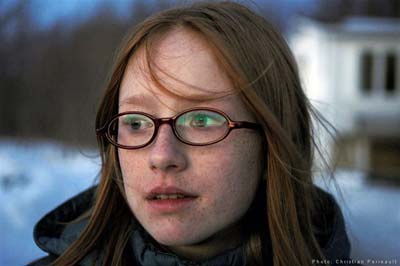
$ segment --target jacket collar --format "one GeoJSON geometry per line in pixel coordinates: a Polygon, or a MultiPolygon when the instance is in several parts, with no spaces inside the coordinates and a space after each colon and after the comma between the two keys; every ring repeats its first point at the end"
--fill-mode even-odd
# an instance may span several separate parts
{"type": "Polygon", "coordinates": [[[94,187],[91,188],[80,193],[62,204],[44,216],[36,225],[34,229],[34,238],[36,245],[44,251],[52,254],[59,255],[74,241],[82,230],[87,221],[83,221],[75,223],[69,223],[82,215],[86,211],[90,209],[95,189],[94,187]]]}
{"type": "Polygon", "coordinates": [[[226,251],[212,258],[203,261],[195,262],[183,259],[174,254],[163,251],[153,245],[153,241],[149,235],[140,227],[132,233],[130,241],[132,249],[138,265],[143,266],[192,266],[224,266],[228,265],[233,266],[239,266],[246,265],[245,258],[245,250],[244,245],[226,251]]]}
{"type": "Polygon", "coordinates": [[[347,235],[346,230],[344,219],[341,211],[333,196],[319,189],[321,196],[320,200],[321,200],[322,207],[320,208],[324,215],[319,215],[318,222],[315,223],[315,235],[320,244],[322,248],[322,252],[327,260],[335,261],[335,259],[342,258],[348,259],[350,256],[351,247],[349,239],[347,235]]]}

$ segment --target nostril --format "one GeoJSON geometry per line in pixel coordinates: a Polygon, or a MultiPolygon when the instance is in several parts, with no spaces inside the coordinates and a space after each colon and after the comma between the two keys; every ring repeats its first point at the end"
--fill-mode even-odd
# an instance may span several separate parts
{"type": "Polygon", "coordinates": [[[150,169],[154,171],[155,170],[161,169],[162,170],[169,170],[178,169],[181,167],[171,162],[165,162],[167,163],[160,162],[150,163],[150,169]]]}

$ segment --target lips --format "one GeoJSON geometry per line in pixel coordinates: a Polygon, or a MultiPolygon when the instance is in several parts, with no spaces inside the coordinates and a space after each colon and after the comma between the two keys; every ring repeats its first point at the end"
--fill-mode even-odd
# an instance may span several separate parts
{"type": "Polygon", "coordinates": [[[182,199],[186,197],[185,195],[177,194],[159,194],[157,195],[151,199],[154,200],[158,200],[175,199],[182,199]]]}
{"type": "Polygon", "coordinates": [[[148,204],[149,210],[155,213],[162,215],[166,214],[169,215],[174,214],[178,214],[183,212],[189,208],[196,206],[198,195],[194,194],[172,186],[164,187],[154,187],[146,196],[146,200],[148,204]]]}
{"type": "Polygon", "coordinates": [[[151,190],[146,196],[147,201],[148,200],[175,200],[187,198],[195,198],[198,196],[194,194],[173,186],[167,186],[165,187],[156,187],[151,190]]]}

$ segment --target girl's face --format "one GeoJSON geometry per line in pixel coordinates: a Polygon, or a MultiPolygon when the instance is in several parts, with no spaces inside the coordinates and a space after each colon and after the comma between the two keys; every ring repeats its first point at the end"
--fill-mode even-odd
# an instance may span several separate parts
{"type": "MultiPolygon", "coordinates": [[[[179,141],[174,135],[171,127],[167,124],[162,124],[154,141],[146,147],[134,150],[118,149],[119,159],[128,203],[135,217],[155,240],[176,252],[190,257],[191,250],[201,246],[218,253],[218,247],[230,247],[238,244],[240,240],[240,220],[249,208],[255,195],[261,173],[261,163],[262,143],[261,138],[254,129],[235,129],[223,141],[207,146],[189,146],[179,141]],[[176,194],[184,194],[185,198],[176,198],[176,194]]],[[[216,62],[205,40],[196,33],[186,29],[175,29],[170,32],[156,44],[154,58],[157,68],[156,72],[163,84],[176,93],[191,96],[208,96],[232,89],[231,83],[216,62]]],[[[254,118],[237,95],[231,95],[215,100],[196,102],[176,97],[169,92],[158,88],[149,77],[143,50],[139,50],[131,59],[125,72],[120,89],[119,104],[119,112],[134,111],[146,112],[156,117],[171,117],[183,110],[195,107],[211,107],[223,111],[234,120],[255,122],[254,118]]]]}

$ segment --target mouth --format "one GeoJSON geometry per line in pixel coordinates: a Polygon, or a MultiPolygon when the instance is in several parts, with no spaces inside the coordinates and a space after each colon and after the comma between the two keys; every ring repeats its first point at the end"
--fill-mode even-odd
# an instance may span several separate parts
{"type": "Polygon", "coordinates": [[[148,198],[150,200],[173,200],[189,198],[193,198],[195,197],[191,196],[180,194],[157,194],[148,198]]]}
{"type": "Polygon", "coordinates": [[[170,186],[159,186],[154,188],[147,194],[146,199],[149,205],[150,210],[156,213],[161,214],[166,214],[179,213],[187,209],[187,208],[194,207],[197,201],[198,195],[188,192],[176,187],[170,186]]]}
{"type": "Polygon", "coordinates": [[[175,200],[190,199],[197,198],[198,196],[190,192],[188,192],[179,188],[171,186],[160,186],[152,189],[146,196],[146,200],[154,201],[171,200],[175,200]]]}

